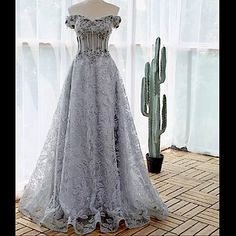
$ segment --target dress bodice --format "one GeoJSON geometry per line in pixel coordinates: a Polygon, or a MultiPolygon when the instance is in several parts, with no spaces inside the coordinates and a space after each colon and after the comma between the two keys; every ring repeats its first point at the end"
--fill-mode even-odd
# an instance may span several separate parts
{"type": "Polygon", "coordinates": [[[108,48],[108,44],[109,38],[113,28],[118,28],[121,21],[121,16],[116,16],[110,15],[99,18],[100,19],[91,20],[84,16],[80,15],[71,15],[66,17],[65,24],[70,28],[75,30],[77,36],[78,46],[78,54],[88,53],[92,54],[101,55],[109,55],[108,48]]]}

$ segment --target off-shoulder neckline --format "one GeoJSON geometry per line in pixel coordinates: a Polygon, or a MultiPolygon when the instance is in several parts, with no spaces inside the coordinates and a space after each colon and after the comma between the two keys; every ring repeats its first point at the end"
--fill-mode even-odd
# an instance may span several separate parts
{"type": "Polygon", "coordinates": [[[121,17],[118,15],[114,15],[110,14],[105,16],[99,17],[101,18],[97,18],[93,20],[92,20],[85,16],[80,14],[72,14],[74,15],[69,15],[69,17],[76,17],[74,16],[80,17],[87,20],[91,22],[93,22],[97,21],[102,20],[109,17],[121,17]]]}

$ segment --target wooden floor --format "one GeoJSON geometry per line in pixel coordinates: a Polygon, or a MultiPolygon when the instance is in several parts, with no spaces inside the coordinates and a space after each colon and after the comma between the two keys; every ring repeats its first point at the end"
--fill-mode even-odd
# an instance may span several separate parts
{"type": "MultiPolygon", "coordinates": [[[[164,151],[165,157],[161,174],[150,174],[151,181],[158,190],[162,198],[168,206],[170,214],[168,218],[163,221],[159,221],[153,218],[147,226],[141,228],[127,229],[122,222],[118,231],[112,234],[108,234],[100,233],[98,229],[92,233],[86,235],[129,235],[142,236],[146,235],[155,236],[164,235],[168,236],[175,235],[184,235],[188,236],[195,235],[205,236],[210,235],[219,235],[219,158],[168,149],[164,151]]],[[[67,234],[59,233],[37,225],[32,222],[26,217],[22,216],[18,209],[18,203],[16,203],[16,235],[26,235],[30,236],[35,235],[45,235],[49,236],[54,235],[76,235],[71,226],[67,234]]]]}

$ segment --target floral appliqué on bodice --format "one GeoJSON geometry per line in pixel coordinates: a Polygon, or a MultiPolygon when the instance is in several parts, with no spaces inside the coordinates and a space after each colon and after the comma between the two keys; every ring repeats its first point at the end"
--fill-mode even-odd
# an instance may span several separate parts
{"type": "Polygon", "coordinates": [[[66,17],[65,24],[70,28],[75,30],[77,36],[78,46],[78,52],[75,58],[81,58],[81,56],[86,55],[93,61],[95,60],[97,56],[110,56],[108,49],[108,44],[111,33],[113,28],[118,28],[121,21],[121,16],[116,16],[110,15],[99,18],[100,19],[91,20],[84,16],[80,15],[72,15],[66,17]]]}

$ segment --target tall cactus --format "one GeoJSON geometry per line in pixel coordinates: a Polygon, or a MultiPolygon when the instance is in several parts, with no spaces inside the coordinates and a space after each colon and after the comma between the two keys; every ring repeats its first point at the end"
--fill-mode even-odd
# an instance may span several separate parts
{"type": "Polygon", "coordinates": [[[145,65],[145,77],[142,78],[141,101],[141,111],[143,115],[149,118],[148,123],[149,132],[148,141],[149,155],[152,157],[160,157],[160,138],[161,134],[165,132],[167,121],[167,112],[166,97],[167,96],[163,95],[162,118],[162,123],[161,125],[160,108],[160,85],[165,81],[166,77],[166,49],[164,46],[161,50],[161,60],[159,60],[160,56],[160,38],[158,37],[155,43],[155,55],[151,63],[151,67],[149,61],[145,65]]]}

